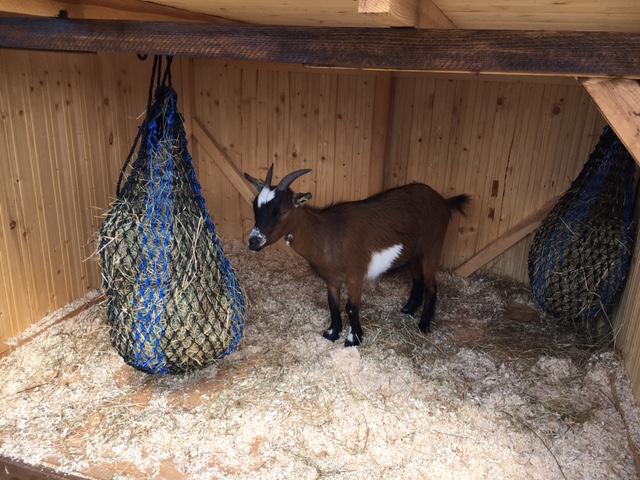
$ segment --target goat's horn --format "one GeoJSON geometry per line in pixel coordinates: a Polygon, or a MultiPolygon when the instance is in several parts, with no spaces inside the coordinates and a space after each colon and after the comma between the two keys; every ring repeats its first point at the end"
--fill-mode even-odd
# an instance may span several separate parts
{"type": "Polygon", "coordinates": [[[312,171],[311,169],[303,169],[291,173],[285,176],[279,184],[277,188],[278,191],[286,191],[295,180],[301,176],[308,173],[312,171]]]}
{"type": "Polygon", "coordinates": [[[266,178],[264,186],[265,185],[269,190],[271,187],[271,183],[273,171],[273,164],[272,164],[269,169],[266,178]]]}

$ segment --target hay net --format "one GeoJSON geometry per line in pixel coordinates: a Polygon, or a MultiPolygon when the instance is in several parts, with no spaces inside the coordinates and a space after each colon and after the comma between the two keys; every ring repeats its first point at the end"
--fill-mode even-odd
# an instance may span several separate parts
{"type": "Polygon", "coordinates": [[[149,373],[181,373],[204,367],[231,353],[242,338],[245,316],[245,305],[243,293],[232,268],[225,256],[213,223],[207,212],[188,149],[182,118],[177,109],[177,94],[171,85],[170,57],[161,82],[162,57],[155,57],[146,116],[120,175],[116,199],[106,217],[99,234],[99,250],[108,305],[111,343],[128,365],[149,373]],[[139,140],[140,146],[129,173],[125,175],[139,140]],[[121,182],[126,175],[126,181],[121,189],[121,182]],[[153,95],[154,79],[157,86],[153,95]]]}
{"type": "Polygon", "coordinates": [[[528,263],[529,275],[536,302],[549,314],[561,320],[570,320],[583,325],[611,305],[622,288],[631,258],[632,242],[630,232],[632,216],[635,162],[611,128],[607,126],[581,172],[538,229],[529,252],[528,263]]]}

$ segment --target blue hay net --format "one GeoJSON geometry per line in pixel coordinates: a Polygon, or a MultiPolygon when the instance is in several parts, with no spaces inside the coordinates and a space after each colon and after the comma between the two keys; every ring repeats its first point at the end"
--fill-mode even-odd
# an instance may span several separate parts
{"type": "Polygon", "coordinates": [[[566,319],[580,323],[589,321],[612,304],[622,288],[630,263],[632,248],[631,230],[635,162],[613,131],[607,127],[578,177],[567,192],[537,230],[529,255],[529,275],[535,299],[546,312],[559,319],[566,319]]]}
{"type": "Polygon", "coordinates": [[[127,363],[148,373],[181,373],[206,366],[230,354],[238,345],[243,335],[245,312],[244,296],[234,271],[225,256],[214,225],[207,211],[188,149],[182,118],[177,108],[177,95],[171,86],[170,61],[160,83],[161,60],[156,56],[151,84],[147,115],[118,181],[117,198],[102,227],[100,238],[100,249],[108,307],[112,343],[127,363]],[[122,190],[121,183],[139,140],[140,148],[122,190]],[[152,98],[153,83],[157,75],[158,82],[152,98]]]}

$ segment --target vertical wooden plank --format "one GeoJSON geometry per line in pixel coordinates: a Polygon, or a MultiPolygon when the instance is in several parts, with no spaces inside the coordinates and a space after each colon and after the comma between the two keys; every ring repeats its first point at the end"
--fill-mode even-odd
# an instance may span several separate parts
{"type": "Polygon", "coordinates": [[[517,96],[513,94],[512,84],[503,84],[506,89],[504,96],[516,105],[520,98],[525,99],[524,109],[519,112],[517,106],[515,112],[514,131],[510,126],[511,122],[505,117],[503,138],[499,139],[502,147],[496,154],[504,160],[501,182],[503,181],[500,201],[496,206],[496,219],[495,228],[491,233],[491,239],[496,238],[508,230],[517,220],[516,210],[520,208],[527,195],[527,188],[534,182],[532,178],[527,176],[539,162],[539,147],[535,134],[538,130],[541,105],[544,92],[539,84],[527,84],[522,86],[522,94],[517,96]],[[519,183],[525,179],[527,183],[519,183]]]}
{"type": "MultiPolygon", "coordinates": [[[[638,289],[640,285],[640,237],[636,232],[636,238],[634,244],[634,250],[624,289],[614,312],[615,321],[614,325],[617,332],[615,340],[616,347],[620,349],[625,360],[625,368],[631,382],[635,397],[640,399],[640,320],[640,295],[638,295],[638,289]]],[[[640,218],[640,196],[636,196],[634,219],[636,224],[640,218]]]]}
{"type": "Polygon", "coordinates": [[[338,76],[331,73],[321,73],[318,77],[319,91],[318,114],[318,132],[319,141],[317,145],[317,155],[314,170],[315,184],[308,184],[307,188],[314,193],[314,205],[318,206],[330,203],[333,196],[333,175],[334,167],[340,160],[336,142],[335,142],[338,117],[338,76]]]}
{"type": "Polygon", "coordinates": [[[0,69],[2,81],[0,92],[0,104],[2,123],[2,142],[0,143],[3,174],[0,178],[0,260],[3,284],[0,293],[0,340],[5,340],[12,337],[25,327],[23,317],[28,317],[35,306],[33,281],[28,275],[30,264],[27,256],[25,243],[26,237],[25,221],[20,181],[22,176],[18,174],[16,162],[24,148],[27,137],[24,102],[22,97],[23,85],[27,80],[23,59],[12,51],[0,51],[0,65],[13,64],[13,69],[0,69]],[[27,303],[20,301],[26,297],[27,303]]]}
{"type": "Polygon", "coordinates": [[[381,72],[376,74],[375,81],[374,106],[372,124],[372,137],[370,159],[370,170],[369,195],[384,190],[384,176],[387,169],[387,161],[390,147],[389,143],[390,137],[390,114],[395,82],[392,72],[381,72]]]}
{"type": "Polygon", "coordinates": [[[349,89],[353,78],[342,75],[338,77],[337,94],[336,127],[335,132],[336,152],[334,164],[332,184],[333,184],[332,196],[329,201],[333,202],[346,201],[349,197],[346,187],[348,180],[349,163],[353,160],[353,126],[350,122],[354,115],[355,103],[353,98],[349,98],[349,93],[356,93],[349,89]]]}
{"type": "Polygon", "coordinates": [[[83,82],[86,77],[95,77],[94,59],[70,55],[65,57],[66,75],[66,90],[65,94],[66,116],[68,142],[74,145],[74,155],[68,158],[73,164],[71,171],[70,188],[73,193],[75,236],[71,249],[79,276],[75,278],[73,298],[79,298],[94,286],[99,284],[99,275],[95,263],[89,260],[95,249],[94,242],[98,224],[94,219],[94,210],[97,204],[94,192],[94,178],[92,174],[91,145],[96,137],[94,133],[98,128],[93,110],[89,116],[87,109],[87,97],[93,107],[91,89],[85,90],[83,82]],[[78,135],[78,132],[87,132],[83,135],[78,135]]]}
{"type": "Polygon", "coordinates": [[[49,154],[51,159],[51,177],[55,201],[55,209],[58,226],[57,239],[59,246],[60,262],[58,268],[53,272],[55,284],[64,285],[63,298],[55,300],[55,304],[66,302],[71,299],[80,297],[83,293],[78,281],[82,276],[81,262],[75,260],[75,254],[82,254],[77,238],[78,232],[79,201],[77,194],[76,162],[78,154],[73,137],[70,132],[73,128],[68,114],[70,100],[65,92],[68,74],[64,59],[56,59],[47,55],[47,68],[45,102],[45,107],[48,111],[47,117],[51,122],[48,129],[50,133],[47,137],[49,154]]]}
{"type": "Polygon", "coordinates": [[[18,116],[10,120],[14,130],[16,149],[9,158],[14,190],[15,216],[18,222],[18,228],[13,230],[15,249],[13,253],[20,255],[19,259],[12,257],[12,267],[16,273],[24,278],[20,286],[25,290],[14,295],[25,295],[28,301],[27,305],[20,301],[21,308],[13,314],[17,317],[13,320],[23,329],[30,324],[32,318],[46,314],[53,304],[52,299],[55,295],[55,287],[51,273],[51,263],[49,231],[46,220],[51,218],[50,202],[46,202],[45,193],[50,185],[50,180],[44,184],[40,173],[40,159],[44,162],[48,161],[48,156],[38,140],[45,129],[42,124],[45,120],[45,116],[37,101],[37,97],[44,83],[43,79],[34,74],[32,65],[37,65],[45,55],[33,53],[18,56],[17,62],[20,79],[14,79],[18,86],[15,98],[19,102],[14,108],[18,116]],[[40,279],[36,285],[34,274],[37,270],[40,279]]]}
{"type": "MultiPolygon", "coordinates": [[[[225,71],[226,77],[220,77],[220,87],[226,95],[226,99],[222,101],[219,122],[211,131],[214,136],[221,132],[226,141],[222,145],[230,159],[236,164],[245,155],[252,155],[255,147],[252,142],[255,138],[252,131],[252,99],[255,94],[254,88],[257,72],[252,69],[243,70],[239,68],[231,67],[225,71]]],[[[211,198],[217,198],[210,210],[220,235],[236,237],[243,235],[235,219],[240,217],[238,213],[240,201],[238,192],[227,182],[220,182],[219,178],[224,178],[223,174],[211,159],[207,159],[207,165],[206,169],[212,182],[209,182],[208,189],[211,198]]]]}
{"type": "MultiPolygon", "coordinates": [[[[344,197],[349,200],[366,198],[369,193],[369,178],[371,143],[371,121],[373,114],[373,94],[375,87],[375,81],[371,77],[364,75],[357,75],[352,78],[351,94],[356,91],[354,107],[349,113],[351,117],[349,121],[353,126],[353,136],[352,153],[348,163],[347,180],[347,190],[344,197]]],[[[344,91],[345,98],[348,93],[344,91]]]]}

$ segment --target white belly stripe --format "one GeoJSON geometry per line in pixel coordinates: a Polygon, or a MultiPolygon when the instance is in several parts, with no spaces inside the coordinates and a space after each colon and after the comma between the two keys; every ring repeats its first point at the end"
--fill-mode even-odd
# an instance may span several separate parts
{"type": "Polygon", "coordinates": [[[367,274],[367,278],[372,279],[378,276],[388,270],[401,253],[403,248],[402,244],[398,244],[373,254],[370,262],[367,274]]]}

